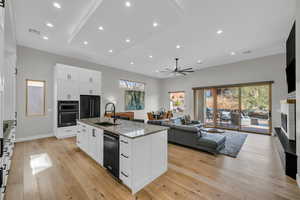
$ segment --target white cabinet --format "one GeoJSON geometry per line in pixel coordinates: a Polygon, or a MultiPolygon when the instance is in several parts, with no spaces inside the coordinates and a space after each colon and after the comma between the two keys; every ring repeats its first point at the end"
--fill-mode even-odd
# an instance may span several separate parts
{"type": "Polygon", "coordinates": [[[77,81],[79,80],[79,71],[76,67],[66,66],[68,65],[57,64],[57,78],[62,80],[77,81]]]}
{"type": "Polygon", "coordinates": [[[88,148],[88,144],[89,138],[88,130],[86,126],[87,125],[84,125],[80,123],[78,123],[77,128],[78,128],[77,139],[77,144],[80,149],[86,152],[87,152],[88,148]]]}
{"type": "Polygon", "coordinates": [[[64,80],[59,80],[61,79],[57,80],[58,87],[57,90],[57,100],[79,100],[79,93],[78,86],[78,82],[74,81],[64,80]]]}
{"type": "Polygon", "coordinates": [[[89,138],[89,145],[91,149],[90,148],[91,155],[90,155],[95,161],[101,165],[103,165],[103,130],[94,128],[92,128],[90,140],[89,138]]]}
{"type": "MultiPolygon", "coordinates": [[[[69,127],[64,127],[56,128],[55,135],[56,137],[60,139],[70,137],[76,136],[77,134],[77,130],[78,132],[77,126],[67,126],[69,127]]],[[[60,120],[59,118],[58,120],[60,120]]]]}
{"type": "Polygon", "coordinates": [[[80,95],[101,95],[100,84],[99,85],[95,84],[87,83],[80,83],[79,90],[80,95]]]}
{"type": "Polygon", "coordinates": [[[15,111],[16,93],[16,78],[15,71],[16,63],[16,59],[15,55],[13,55],[5,54],[5,58],[4,73],[4,104],[5,106],[3,110],[4,110],[4,120],[13,120],[15,119],[15,115],[16,109],[15,111]]]}
{"type": "Polygon", "coordinates": [[[81,95],[101,95],[101,81],[102,77],[101,76],[101,72],[92,70],[80,69],[79,78],[80,82],[80,86],[79,91],[81,95]]]}
{"type": "MultiPolygon", "coordinates": [[[[80,95],[96,95],[101,96],[101,72],[98,71],[85,69],[77,67],[60,64],[56,64],[54,71],[54,109],[53,107],[54,113],[54,118],[53,122],[55,134],[57,138],[62,138],[59,133],[64,129],[57,128],[58,117],[57,108],[57,101],[80,101],[80,95]]],[[[67,137],[68,135],[63,133],[63,137],[67,137]]],[[[70,133],[69,136],[70,137],[75,135],[70,133]]],[[[0,70],[1,72],[1,67],[0,70]]]]}
{"type": "Polygon", "coordinates": [[[93,159],[99,164],[103,167],[103,130],[101,129],[95,128],[88,125],[82,123],[78,123],[77,129],[78,127],[77,142],[77,146],[93,159]]]}
{"type": "Polygon", "coordinates": [[[137,192],[162,174],[167,171],[167,131],[162,131],[160,132],[133,139],[131,139],[121,136],[120,139],[120,178],[125,185],[130,188],[133,194],[137,192]]]}

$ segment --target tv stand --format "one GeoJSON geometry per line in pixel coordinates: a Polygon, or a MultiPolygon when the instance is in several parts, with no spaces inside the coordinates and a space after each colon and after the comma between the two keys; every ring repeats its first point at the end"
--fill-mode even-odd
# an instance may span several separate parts
{"type": "Polygon", "coordinates": [[[291,177],[294,179],[296,179],[297,169],[297,161],[296,146],[296,142],[288,139],[284,132],[280,129],[282,128],[277,127],[276,129],[275,127],[275,141],[276,145],[280,158],[282,164],[286,175],[291,177]]]}

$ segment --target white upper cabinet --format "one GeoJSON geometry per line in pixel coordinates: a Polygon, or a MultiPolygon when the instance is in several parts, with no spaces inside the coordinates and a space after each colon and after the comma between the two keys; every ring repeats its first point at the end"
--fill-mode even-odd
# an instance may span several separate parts
{"type": "Polygon", "coordinates": [[[58,64],[57,71],[57,78],[62,80],[77,81],[79,80],[79,73],[78,68],[64,65],[60,64],[58,64]]]}
{"type": "Polygon", "coordinates": [[[80,94],[83,95],[101,95],[101,72],[92,70],[80,69],[79,77],[80,83],[80,94]]]}
{"type": "Polygon", "coordinates": [[[57,91],[57,96],[58,100],[62,100],[60,101],[67,100],[79,100],[79,95],[78,82],[74,81],[62,80],[58,79],[60,80],[57,80],[57,86],[58,84],[57,91]]]}
{"type": "Polygon", "coordinates": [[[57,87],[56,85],[57,91],[57,100],[79,100],[81,95],[101,95],[101,72],[98,71],[85,69],[77,67],[69,66],[62,64],[57,64],[55,68],[55,76],[57,87]]]}

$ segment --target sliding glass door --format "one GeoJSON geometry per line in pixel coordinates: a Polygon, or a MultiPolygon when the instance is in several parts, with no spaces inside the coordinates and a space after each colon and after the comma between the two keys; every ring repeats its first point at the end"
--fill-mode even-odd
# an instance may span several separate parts
{"type": "Polygon", "coordinates": [[[214,94],[212,94],[216,91],[213,89],[205,89],[204,92],[204,122],[206,126],[210,126],[211,127],[215,126],[215,122],[214,109],[215,105],[214,98],[214,94]]]}
{"type": "Polygon", "coordinates": [[[270,90],[269,85],[263,85],[261,86],[253,86],[241,87],[241,130],[246,131],[268,134],[270,130],[270,123],[271,119],[270,110],[270,90]]]}
{"type": "Polygon", "coordinates": [[[216,127],[223,128],[234,129],[238,129],[239,127],[240,122],[239,115],[239,88],[237,87],[226,87],[224,88],[216,88],[217,93],[216,97],[217,107],[217,111],[216,127]]]}
{"type": "MultiPolygon", "coordinates": [[[[241,84],[237,85],[197,89],[199,92],[201,89],[202,98],[195,98],[195,101],[203,101],[203,103],[197,103],[194,105],[205,106],[202,108],[195,108],[199,113],[199,109],[203,111],[204,121],[206,127],[212,127],[250,132],[266,134],[271,134],[271,82],[269,83],[244,84],[246,85],[241,84]]],[[[197,92],[193,93],[197,95],[197,92]]]]}

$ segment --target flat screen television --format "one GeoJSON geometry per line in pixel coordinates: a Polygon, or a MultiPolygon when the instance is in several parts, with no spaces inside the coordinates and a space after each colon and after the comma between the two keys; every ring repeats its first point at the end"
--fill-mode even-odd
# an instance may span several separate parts
{"type": "Polygon", "coordinates": [[[294,23],[288,38],[286,44],[286,65],[287,63],[286,72],[288,88],[288,93],[291,93],[295,91],[296,89],[296,23],[294,23]]]}
{"type": "Polygon", "coordinates": [[[296,71],[295,60],[288,66],[287,66],[286,70],[286,74],[288,89],[288,93],[294,92],[296,89],[296,71]]]}

